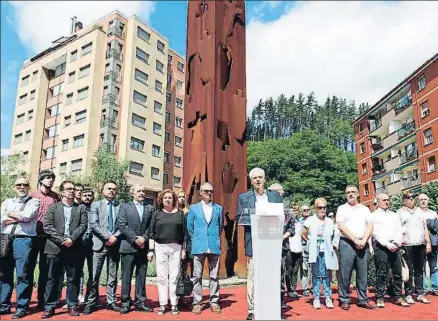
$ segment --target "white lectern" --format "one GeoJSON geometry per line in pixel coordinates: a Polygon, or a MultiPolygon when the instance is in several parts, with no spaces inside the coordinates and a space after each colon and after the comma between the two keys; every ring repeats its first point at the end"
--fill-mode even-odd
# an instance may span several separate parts
{"type": "Polygon", "coordinates": [[[244,209],[244,212],[239,221],[239,225],[251,225],[254,277],[254,320],[281,320],[281,301],[280,297],[281,289],[281,264],[283,233],[284,229],[285,215],[284,205],[281,203],[256,203],[256,209],[244,209]]]}

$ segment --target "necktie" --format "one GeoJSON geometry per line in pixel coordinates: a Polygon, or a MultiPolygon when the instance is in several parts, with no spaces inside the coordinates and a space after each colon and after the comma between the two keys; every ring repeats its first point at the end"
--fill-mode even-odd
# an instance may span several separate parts
{"type": "Polygon", "coordinates": [[[109,231],[110,233],[114,233],[114,229],[113,214],[113,203],[111,202],[109,202],[108,205],[109,208],[108,209],[109,231]]]}

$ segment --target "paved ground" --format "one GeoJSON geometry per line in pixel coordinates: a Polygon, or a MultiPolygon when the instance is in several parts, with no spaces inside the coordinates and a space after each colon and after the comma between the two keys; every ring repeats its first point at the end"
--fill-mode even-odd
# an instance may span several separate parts
{"type": "MultiPolygon", "coordinates": [[[[385,309],[380,309],[372,311],[361,309],[353,305],[350,311],[343,311],[338,306],[337,293],[333,294],[336,307],[332,310],[328,310],[323,306],[321,310],[314,310],[311,305],[312,301],[311,298],[303,298],[297,301],[287,302],[288,308],[285,314],[287,319],[296,320],[346,320],[350,319],[361,320],[392,320],[396,319],[413,320],[438,320],[438,297],[429,296],[432,302],[431,306],[418,303],[408,308],[402,308],[387,302],[385,309]]],[[[202,314],[197,316],[193,315],[189,306],[181,306],[181,314],[177,316],[173,316],[168,313],[163,316],[159,316],[154,313],[132,312],[126,315],[120,315],[120,314],[102,309],[94,313],[90,316],[71,317],[66,314],[67,310],[58,309],[56,315],[53,319],[58,320],[70,319],[77,320],[88,320],[92,319],[99,320],[109,319],[118,320],[137,320],[141,319],[166,320],[242,320],[246,318],[246,288],[241,286],[240,287],[224,288],[221,291],[221,304],[223,311],[221,315],[214,314],[206,307],[202,314]]],[[[147,286],[148,303],[154,307],[158,307],[158,294],[156,286],[147,286]]],[[[30,320],[40,319],[41,312],[27,316],[25,319],[30,320]]],[[[0,320],[10,320],[10,315],[6,316],[2,316],[0,320]]],[[[356,294],[354,290],[353,295],[353,303],[356,303],[356,294]]],[[[369,297],[374,301],[375,297],[372,292],[369,297]]],[[[101,301],[104,302],[104,298],[101,294],[101,301]]],[[[203,294],[208,295],[208,289],[203,294]]],[[[32,309],[36,303],[32,302],[32,309]]],[[[206,295],[203,299],[208,300],[206,295]]],[[[100,290],[103,294],[104,289],[100,290]]]]}

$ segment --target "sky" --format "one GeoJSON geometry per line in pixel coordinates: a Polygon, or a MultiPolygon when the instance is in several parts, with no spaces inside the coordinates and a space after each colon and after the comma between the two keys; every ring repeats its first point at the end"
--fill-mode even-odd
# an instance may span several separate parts
{"type": "MultiPolygon", "coordinates": [[[[425,61],[438,52],[438,42],[435,37],[438,30],[438,2],[378,1],[325,2],[319,1],[246,1],[247,110],[248,115],[259,100],[284,94],[289,95],[314,92],[318,101],[323,102],[327,96],[335,95],[361,103],[375,103],[425,61]]],[[[104,2],[84,1],[1,1],[1,155],[8,153],[12,128],[18,76],[23,61],[50,46],[52,41],[64,35],[68,35],[72,16],[76,16],[86,26],[116,9],[128,16],[135,14],[169,39],[171,48],[184,55],[186,42],[186,17],[187,1],[108,1],[104,2]]]]}

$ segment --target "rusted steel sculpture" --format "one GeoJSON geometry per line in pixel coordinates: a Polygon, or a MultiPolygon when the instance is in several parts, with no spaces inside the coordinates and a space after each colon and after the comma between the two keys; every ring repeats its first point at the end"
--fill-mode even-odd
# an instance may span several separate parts
{"type": "Polygon", "coordinates": [[[246,144],[245,134],[246,128],[246,87],[245,44],[245,1],[198,1],[190,0],[188,4],[186,78],[184,148],[184,166],[183,185],[188,194],[188,200],[190,204],[198,201],[200,185],[207,180],[214,185],[214,201],[224,206],[225,233],[222,238],[223,250],[220,273],[221,278],[235,273],[240,276],[246,276],[246,262],[243,252],[243,233],[239,231],[239,237],[234,239],[235,244],[231,244],[233,226],[236,213],[238,195],[247,189],[246,144]],[[237,261],[238,253],[240,257],[237,261]]]}

